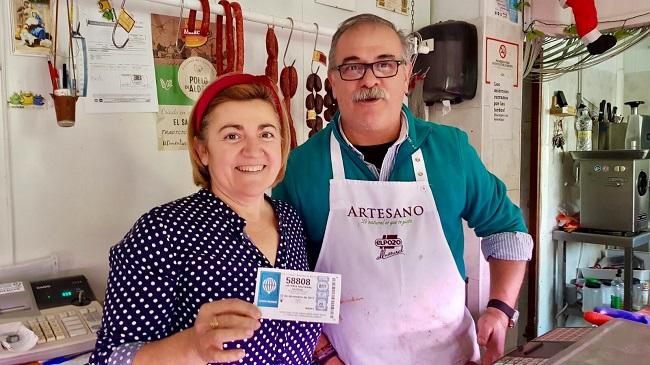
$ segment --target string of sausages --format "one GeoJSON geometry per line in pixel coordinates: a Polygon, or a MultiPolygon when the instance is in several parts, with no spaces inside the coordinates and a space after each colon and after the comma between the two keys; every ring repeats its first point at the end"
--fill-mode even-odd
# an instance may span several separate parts
{"type": "Polygon", "coordinates": [[[316,73],[311,73],[307,78],[306,87],[309,92],[306,97],[305,104],[307,110],[306,117],[306,123],[310,130],[308,137],[312,137],[316,133],[322,129],[323,125],[323,120],[320,115],[323,110],[323,96],[319,92],[322,88],[322,82],[320,76],[316,73]]]}
{"type": "Polygon", "coordinates": [[[220,75],[231,72],[243,72],[244,58],[244,35],[242,10],[240,4],[236,2],[230,2],[226,0],[220,0],[219,3],[223,8],[225,17],[225,37],[226,45],[225,49],[226,53],[225,62],[224,66],[223,47],[223,15],[217,15],[216,48],[215,58],[216,62],[217,75],[220,75]],[[233,24],[233,15],[235,19],[233,24]]]}
{"type": "Polygon", "coordinates": [[[338,105],[336,100],[334,97],[329,79],[325,79],[324,88],[326,93],[324,97],[324,105],[325,109],[323,115],[324,119],[329,122],[332,118],[334,114],[338,111],[338,105]]]}

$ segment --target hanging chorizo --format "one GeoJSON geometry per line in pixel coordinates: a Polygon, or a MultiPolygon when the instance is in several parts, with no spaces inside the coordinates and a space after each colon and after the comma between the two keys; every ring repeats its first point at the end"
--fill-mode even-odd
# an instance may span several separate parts
{"type": "Polygon", "coordinates": [[[274,32],[274,28],[270,25],[267,30],[266,37],[267,63],[265,70],[265,75],[271,79],[273,83],[277,84],[279,80],[278,79],[278,42],[274,32]]]}
{"type": "Polygon", "coordinates": [[[243,18],[241,6],[238,2],[232,2],[231,5],[232,12],[235,18],[236,42],[236,50],[235,54],[236,60],[234,67],[235,72],[243,72],[244,62],[244,35],[243,18]]]}

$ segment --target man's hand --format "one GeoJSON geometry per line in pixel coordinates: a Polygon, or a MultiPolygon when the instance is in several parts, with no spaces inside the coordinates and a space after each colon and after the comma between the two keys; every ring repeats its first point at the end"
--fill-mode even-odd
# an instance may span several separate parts
{"type": "Polygon", "coordinates": [[[485,351],[482,358],[482,365],[488,365],[492,364],[504,355],[505,340],[509,319],[503,312],[495,308],[488,307],[484,313],[479,319],[477,324],[478,330],[478,338],[477,338],[479,346],[485,347],[485,351]]]}

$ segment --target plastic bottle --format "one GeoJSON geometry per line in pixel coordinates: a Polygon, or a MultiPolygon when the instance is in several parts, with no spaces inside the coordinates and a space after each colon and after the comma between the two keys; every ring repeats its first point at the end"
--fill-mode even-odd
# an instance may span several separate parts
{"type": "Polygon", "coordinates": [[[611,296],[613,292],[611,286],[611,282],[604,281],[602,282],[601,283],[601,291],[602,293],[601,302],[599,306],[604,307],[610,307],[611,305],[611,296]]]}
{"type": "Polygon", "coordinates": [[[592,119],[589,115],[587,108],[583,107],[581,110],[580,115],[576,120],[575,124],[577,141],[576,142],[576,151],[592,151],[592,126],[593,124],[592,119]]]}
{"type": "Polygon", "coordinates": [[[622,309],[623,305],[624,295],[624,287],[622,279],[621,280],[622,270],[618,269],[616,276],[616,278],[612,280],[611,285],[612,289],[611,302],[611,308],[622,309]]]}
{"type": "Polygon", "coordinates": [[[596,279],[588,278],[582,291],[582,311],[585,312],[593,311],[595,307],[601,305],[602,300],[602,296],[601,283],[596,279]]]}
{"type": "Polygon", "coordinates": [[[638,278],[634,278],[632,290],[633,290],[632,303],[632,309],[636,311],[641,310],[644,305],[643,303],[642,305],[642,297],[643,285],[638,278]]]}

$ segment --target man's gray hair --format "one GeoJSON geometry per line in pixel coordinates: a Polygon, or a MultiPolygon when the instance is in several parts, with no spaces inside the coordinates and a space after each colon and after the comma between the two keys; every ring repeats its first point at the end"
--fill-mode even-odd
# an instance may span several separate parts
{"type": "Polygon", "coordinates": [[[354,27],[363,24],[368,24],[383,25],[394,31],[399,38],[402,48],[402,56],[406,62],[410,62],[411,53],[410,46],[407,35],[396,27],[392,22],[376,15],[367,13],[360,14],[347,19],[341,23],[332,38],[329,54],[329,65],[328,69],[335,69],[337,65],[335,59],[335,52],[339,39],[345,32],[354,27]]]}

